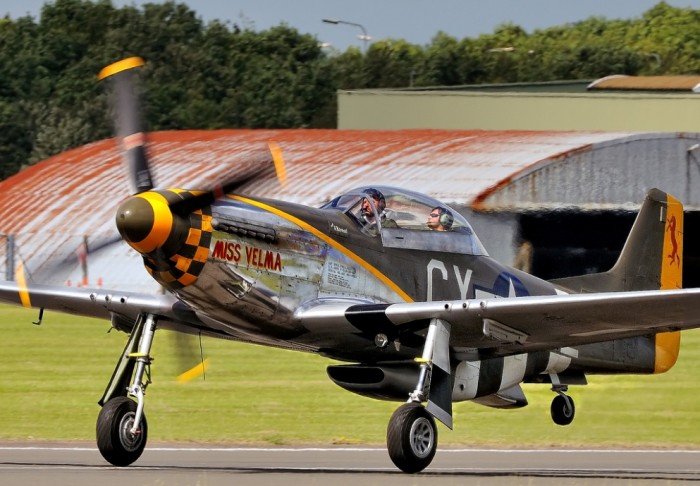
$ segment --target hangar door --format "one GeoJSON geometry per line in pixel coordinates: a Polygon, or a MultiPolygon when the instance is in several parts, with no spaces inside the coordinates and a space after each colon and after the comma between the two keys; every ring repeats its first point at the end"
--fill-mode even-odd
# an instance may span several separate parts
{"type": "MultiPolygon", "coordinates": [[[[551,279],[607,271],[614,265],[626,240],[637,213],[624,211],[612,212],[554,211],[542,213],[529,213],[520,216],[520,231],[521,241],[530,241],[532,248],[531,269],[533,274],[545,279],[551,279]]],[[[684,261],[683,274],[684,288],[700,287],[700,212],[686,211],[684,229],[684,261]]]]}

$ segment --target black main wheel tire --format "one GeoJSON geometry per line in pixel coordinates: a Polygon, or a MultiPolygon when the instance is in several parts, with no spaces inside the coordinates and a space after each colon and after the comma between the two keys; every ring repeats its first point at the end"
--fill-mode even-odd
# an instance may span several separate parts
{"type": "Polygon", "coordinates": [[[397,409],[392,416],[387,429],[387,444],[389,456],[394,464],[401,470],[407,473],[417,473],[426,468],[432,461],[437,450],[437,428],[433,418],[420,403],[406,403],[397,409]]]}
{"type": "Polygon", "coordinates": [[[561,395],[557,395],[552,401],[550,410],[552,419],[557,425],[564,426],[571,424],[574,419],[575,413],[575,407],[573,399],[569,397],[570,409],[567,405],[565,397],[561,395]]]}
{"type": "Polygon", "coordinates": [[[130,465],[140,457],[146,445],[148,428],[145,413],[142,417],[139,434],[130,433],[135,418],[137,406],[136,402],[126,397],[116,397],[105,403],[98,416],[96,428],[97,445],[100,452],[105,459],[114,466],[123,467],[130,465]]]}

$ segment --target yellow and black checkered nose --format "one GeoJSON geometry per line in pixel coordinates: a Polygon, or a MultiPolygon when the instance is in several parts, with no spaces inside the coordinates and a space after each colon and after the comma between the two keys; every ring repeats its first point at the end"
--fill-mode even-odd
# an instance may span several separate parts
{"type": "Polygon", "coordinates": [[[144,254],[150,253],[164,245],[171,233],[173,226],[173,216],[167,200],[163,195],[150,191],[129,198],[119,207],[116,217],[116,225],[121,236],[138,252],[144,254]]]}
{"type": "Polygon", "coordinates": [[[124,239],[130,246],[143,255],[146,268],[156,281],[168,289],[175,290],[193,284],[203,270],[208,258],[212,233],[212,219],[210,206],[185,208],[182,204],[192,200],[202,193],[176,189],[146,191],[128,199],[119,207],[116,217],[117,228],[124,239]]]}

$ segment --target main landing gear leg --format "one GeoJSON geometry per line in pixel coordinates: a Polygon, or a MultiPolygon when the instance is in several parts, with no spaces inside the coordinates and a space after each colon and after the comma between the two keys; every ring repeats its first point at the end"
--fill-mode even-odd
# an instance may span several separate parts
{"type": "Polygon", "coordinates": [[[564,385],[553,385],[551,390],[557,393],[551,404],[550,408],[552,420],[557,424],[562,426],[569,425],[573,421],[575,414],[575,409],[574,400],[564,392],[568,391],[568,386],[564,385]]]}
{"type": "Polygon", "coordinates": [[[449,351],[449,343],[450,327],[447,323],[434,318],[430,323],[422,356],[418,361],[420,365],[420,372],[415,390],[409,394],[409,401],[395,411],[390,420],[387,431],[387,447],[392,462],[401,470],[408,473],[420,472],[431,463],[437,450],[437,439],[438,435],[434,415],[451,428],[452,422],[452,382],[450,374],[449,351]],[[426,399],[425,389],[430,389],[431,398],[428,402],[428,410],[420,403],[426,399]]]}
{"type": "Polygon", "coordinates": [[[148,426],[144,412],[144,396],[146,388],[150,382],[150,366],[151,362],[150,351],[156,327],[156,317],[150,314],[141,317],[132,330],[131,336],[119,363],[100,403],[103,407],[98,417],[96,429],[98,450],[107,461],[116,466],[128,466],[139,458],[146,446],[148,426]],[[133,381],[130,386],[126,387],[130,380],[133,372],[133,381]],[[132,400],[126,396],[127,392],[137,400],[132,400]],[[138,341],[138,351],[134,349],[138,341]]]}

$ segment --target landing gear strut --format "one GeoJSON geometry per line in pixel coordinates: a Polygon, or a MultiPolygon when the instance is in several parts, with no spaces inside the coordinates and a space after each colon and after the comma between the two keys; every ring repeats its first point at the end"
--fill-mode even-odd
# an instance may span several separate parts
{"type": "Polygon", "coordinates": [[[552,391],[556,392],[557,394],[553,400],[550,408],[552,420],[558,425],[564,426],[572,423],[575,415],[575,407],[573,399],[565,393],[568,389],[568,387],[564,385],[552,386],[552,391]]]}
{"type": "Polygon", "coordinates": [[[123,354],[100,403],[103,407],[97,419],[96,431],[98,448],[103,457],[113,465],[121,467],[130,465],[140,457],[146,445],[148,428],[144,410],[144,393],[150,381],[150,351],[156,327],[155,316],[149,314],[140,318],[135,325],[123,354]],[[127,397],[127,393],[137,399],[135,401],[127,397]],[[138,351],[135,350],[138,341],[138,351]],[[131,386],[125,386],[131,381],[131,386]]]}
{"type": "Polygon", "coordinates": [[[452,380],[450,374],[449,345],[450,328],[449,324],[439,319],[433,319],[429,326],[422,357],[416,359],[420,366],[416,388],[409,395],[408,402],[399,407],[391,417],[387,430],[387,447],[390,458],[397,467],[407,473],[420,472],[430,464],[436,454],[438,433],[434,417],[452,429],[452,380]],[[420,403],[427,399],[427,408],[420,403]]]}

